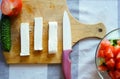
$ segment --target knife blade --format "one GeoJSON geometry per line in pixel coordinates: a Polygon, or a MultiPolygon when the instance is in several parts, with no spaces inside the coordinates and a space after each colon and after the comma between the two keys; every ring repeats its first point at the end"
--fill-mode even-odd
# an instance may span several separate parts
{"type": "Polygon", "coordinates": [[[64,10],[63,21],[63,52],[62,57],[63,55],[62,65],[63,71],[64,79],[71,79],[71,61],[69,57],[72,50],[72,44],[71,31],[71,27],[69,17],[67,12],[65,11],[64,10]]]}

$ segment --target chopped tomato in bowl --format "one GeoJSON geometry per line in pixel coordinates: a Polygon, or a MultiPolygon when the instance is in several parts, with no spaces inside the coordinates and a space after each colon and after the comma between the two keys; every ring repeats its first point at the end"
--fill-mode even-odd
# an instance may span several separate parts
{"type": "Polygon", "coordinates": [[[98,46],[96,55],[95,60],[96,58],[96,66],[99,73],[107,72],[107,74],[108,74],[110,78],[103,78],[106,79],[120,79],[120,29],[116,29],[114,30],[109,33],[103,38],[98,46]]]}

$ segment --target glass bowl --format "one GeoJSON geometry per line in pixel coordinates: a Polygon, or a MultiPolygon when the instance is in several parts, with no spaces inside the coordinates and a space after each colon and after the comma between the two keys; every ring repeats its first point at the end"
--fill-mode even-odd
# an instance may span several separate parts
{"type": "Polygon", "coordinates": [[[116,29],[115,29],[110,32],[104,36],[104,37],[100,42],[97,48],[95,56],[95,62],[97,70],[98,73],[101,79],[120,79],[120,28],[116,29]]]}

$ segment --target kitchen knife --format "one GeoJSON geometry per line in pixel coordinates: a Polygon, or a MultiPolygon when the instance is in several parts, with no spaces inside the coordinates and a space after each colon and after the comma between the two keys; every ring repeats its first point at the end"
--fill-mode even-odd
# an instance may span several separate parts
{"type": "Polygon", "coordinates": [[[63,54],[62,65],[64,77],[64,79],[71,79],[71,60],[69,58],[70,54],[72,50],[72,46],[71,35],[71,29],[69,17],[67,12],[65,11],[64,10],[63,21],[63,52],[62,56],[63,54]]]}

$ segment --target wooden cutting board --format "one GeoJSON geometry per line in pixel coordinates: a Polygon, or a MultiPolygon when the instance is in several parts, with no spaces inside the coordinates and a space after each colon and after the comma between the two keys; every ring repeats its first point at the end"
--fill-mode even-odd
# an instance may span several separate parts
{"type": "Polygon", "coordinates": [[[23,0],[23,5],[22,12],[17,17],[13,18],[11,18],[12,22],[11,31],[12,43],[12,47],[10,52],[7,52],[3,51],[3,53],[7,63],[10,64],[18,64],[25,63],[25,64],[29,63],[33,64],[38,63],[49,63],[47,64],[54,63],[61,63],[62,57],[62,51],[63,47],[62,42],[62,25],[63,13],[65,9],[68,13],[70,18],[71,23],[72,35],[72,44],[75,45],[75,43],[82,39],[90,37],[96,37],[101,38],[105,35],[106,31],[104,25],[101,23],[93,25],[89,25],[80,23],[71,15],[68,9],[66,2],[66,0],[23,0]],[[29,22],[30,24],[30,56],[21,57],[20,54],[20,23],[22,23],[23,22],[29,22]],[[57,21],[58,23],[58,52],[55,54],[51,54],[53,55],[48,54],[48,22],[51,21],[57,21]],[[43,50],[41,51],[34,51],[33,47],[34,43],[33,33],[34,27],[34,17],[43,17],[43,50]]]}

